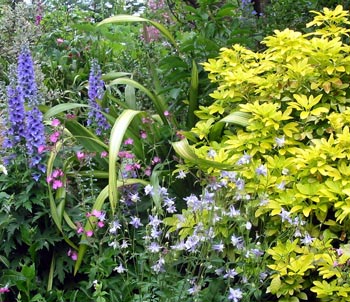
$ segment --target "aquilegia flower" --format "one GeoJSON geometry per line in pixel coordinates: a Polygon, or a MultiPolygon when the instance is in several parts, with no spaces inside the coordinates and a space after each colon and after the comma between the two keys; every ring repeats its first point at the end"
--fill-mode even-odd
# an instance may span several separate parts
{"type": "Polygon", "coordinates": [[[106,118],[101,111],[102,109],[97,100],[102,100],[104,92],[103,87],[104,87],[104,83],[101,77],[101,71],[99,66],[96,60],[92,60],[89,78],[89,86],[88,90],[89,104],[91,108],[88,114],[88,118],[87,123],[89,125],[96,125],[96,134],[101,135],[103,130],[106,130],[110,128],[110,126],[106,118]]]}

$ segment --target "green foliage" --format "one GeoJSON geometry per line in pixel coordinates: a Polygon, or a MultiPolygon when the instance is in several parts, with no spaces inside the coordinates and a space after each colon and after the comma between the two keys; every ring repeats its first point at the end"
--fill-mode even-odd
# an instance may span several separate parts
{"type": "MultiPolygon", "coordinates": [[[[310,298],[308,291],[314,292],[321,301],[347,300],[347,288],[341,289],[348,277],[332,280],[338,273],[338,260],[343,263],[348,259],[346,255],[341,259],[333,253],[349,234],[348,229],[350,216],[348,197],[349,183],[348,163],[348,146],[349,128],[347,120],[348,112],[349,75],[350,71],[348,36],[349,12],[338,6],[333,10],[325,9],[321,12],[315,12],[316,16],[307,26],[317,26],[314,31],[304,34],[288,29],[282,31],[276,30],[274,35],[265,38],[262,42],[267,48],[262,52],[254,52],[240,45],[222,49],[220,56],[203,64],[212,82],[217,84],[217,89],[210,94],[214,101],[208,106],[199,108],[196,113],[200,120],[190,132],[184,134],[192,146],[185,141],[175,144],[176,151],[188,162],[178,168],[183,169],[198,166],[205,174],[219,177],[222,169],[234,171],[246,182],[240,194],[247,194],[259,204],[254,205],[255,219],[263,221],[268,241],[275,246],[267,251],[270,255],[271,283],[267,291],[274,294],[282,301],[297,301],[310,298]],[[247,123],[222,123],[223,119],[237,112],[247,114],[247,123]],[[294,241],[282,240],[281,229],[285,238],[295,237],[294,241]],[[325,259],[333,259],[326,266],[325,259]],[[265,196],[265,201],[261,202],[261,196],[265,196]],[[215,134],[220,128],[220,135],[215,134]]],[[[237,182],[232,188],[233,192],[239,188],[237,182]]]]}

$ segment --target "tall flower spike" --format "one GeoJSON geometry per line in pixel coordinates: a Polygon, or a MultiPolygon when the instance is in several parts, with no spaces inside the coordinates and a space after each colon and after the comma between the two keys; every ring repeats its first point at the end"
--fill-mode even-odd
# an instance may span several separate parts
{"type": "Polygon", "coordinates": [[[3,146],[5,149],[14,147],[20,143],[21,139],[25,137],[25,117],[24,100],[21,88],[18,86],[16,86],[16,82],[14,77],[13,77],[10,84],[7,88],[8,107],[7,112],[8,112],[6,129],[4,132],[4,139],[3,146]]]}
{"type": "Polygon", "coordinates": [[[27,46],[24,46],[18,58],[18,69],[17,67],[18,84],[22,87],[23,95],[29,106],[32,107],[38,105],[37,86],[35,79],[34,63],[29,49],[27,46]]]}
{"type": "Polygon", "coordinates": [[[28,152],[29,158],[29,167],[37,167],[41,170],[43,170],[40,165],[42,159],[38,151],[39,147],[45,146],[45,133],[44,126],[42,122],[43,118],[42,114],[39,109],[36,107],[27,112],[27,123],[26,140],[26,144],[28,152]]]}
{"type": "MultiPolygon", "coordinates": [[[[29,109],[26,113],[26,123],[25,136],[30,168],[38,169],[41,173],[45,173],[45,167],[42,163],[42,154],[39,153],[39,148],[42,148],[45,144],[45,131],[43,121],[43,116],[41,112],[38,108],[39,102],[37,85],[35,78],[34,63],[29,48],[24,46],[18,58],[18,64],[17,71],[18,83],[23,93],[24,100],[27,101],[29,109]]],[[[32,176],[36,179],[39,178],[40,173],[32,176]]]]}
{"type": "Polygon", "coordinates": [[[99,66],[96,60],[91,61],[91,66],[89,78],[89,86],[88,90],[89,104],[91,108],[88,114],[88,118],[87,123],[89,125],[96,125],[96,134],[101,135],[103,130],[106,130],[110,128],[110,126],[105,116],[103,115],[101,106],[98,104],[97,100],[102,100],[104,92],[103,87],[104,87],[104,83],[101,77],[101,71],[99,66]]]}

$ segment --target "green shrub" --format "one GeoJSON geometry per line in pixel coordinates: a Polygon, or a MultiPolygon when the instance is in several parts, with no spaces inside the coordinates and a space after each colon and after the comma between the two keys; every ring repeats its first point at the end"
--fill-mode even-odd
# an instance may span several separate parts
{"type": "MultiPolygon", "coordinates": [[[[349,234],[350,215],[349,116],[349,96],[350,64],[348,38],[349,12],[344,10],[342,6],[338,6],[333,10],[324,8],[323,12],[315,12],[316,16],[307,26],[314,29],[306,35],[289,29],[278,31],[261,41],[267,49],[262,52],[254,52],[240,45],[222,49],[219,57],[203,64],[205,69],[210,72],[209,77],[218,87],[211,95],[213,103],[206,107],[201,107],[196,113],[200,120],[190,132],[185,133],[187,140],[174,144],[176,151],[188,161],[178,169],[186,170],[197,166],[201,168],[197,175],[207,175],[208,179],[219,178],[223,170],[234,171],[236,175],[236,182],[230,185],[221,202],[243,208],[257,231],[264,236],[264,242],[272,247],[266,251],[269,255],[270,283],[267,291],[277,296],[280,301],[296,301],[316,298],[320,301],[349,301],[348,274],[349,247],[346,239],[349,234]]],[[[198,221],[206,220],[204,215],[198,221]]]]}

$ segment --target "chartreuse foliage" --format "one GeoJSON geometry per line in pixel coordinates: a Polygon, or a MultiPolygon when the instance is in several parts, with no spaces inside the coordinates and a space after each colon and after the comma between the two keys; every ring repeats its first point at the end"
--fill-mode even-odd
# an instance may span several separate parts
{"type": "Polygon", "coordinates": [[[262,41],[266,48],[263,52],[254,52],[239,45],[222,49],[219,57],[203,64],[211,81],[217,84],[217,88],[211,95],[213,103],[206,107],[200,107],[196,114],[200,120],[192,130],[184,134],[187,139],[175,144],[175,149],[186,161],[179,169],[190,169],[196,166],[204,173],[213,177],[220,176],[221,170],[236,171],[245,182],[244,188],[232,185],[226,198],[228,204],[233,203],[232,192],[250,194],[249,204],[255,212],[254,227],[265,233],[267,241],[272,245],[267,251],[270,260],[269,269],[271,270],[269,292],[277,296],[280,302],[318,299],[322,301],[350,301],[350,292],[348,270],[350,252],[347,240],[350,234],[350,134],[349,83],[350,79],[349,12],[338,6],[333,10],[326,9],[317,13],[313,21],[306,25],[314,31],[304,34],[288,29],[277,31],[262,41]]]}

